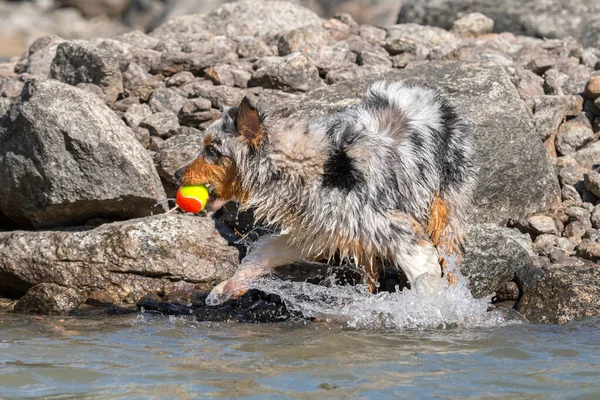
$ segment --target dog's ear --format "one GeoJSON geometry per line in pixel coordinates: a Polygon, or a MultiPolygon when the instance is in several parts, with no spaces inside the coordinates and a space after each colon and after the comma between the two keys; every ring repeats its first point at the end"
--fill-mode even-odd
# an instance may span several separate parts
{"type": "Polygon", "coordinates": [[[245,139],[248,144],[256,149],[264,133],[261,118],[257,110],[247,97],[244,97],[238,109],[236,120],[237,130],[239,134],[245,139]]]}

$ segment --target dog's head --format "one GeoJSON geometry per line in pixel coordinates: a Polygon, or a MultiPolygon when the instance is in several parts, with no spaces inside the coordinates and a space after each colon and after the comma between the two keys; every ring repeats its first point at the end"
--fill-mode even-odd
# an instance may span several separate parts
{"type": "Polygon", "coordinates": [[[212,204],[213,211],[217,209],[229,200],[244,201],[248,194],[244,190],[242,186],[240,169],[236,162],[241,154],[248,151],[256,151],[264,135],[262,119],[258,111],[246,96],[238,106],[225,110],[220,118],[207,128],[202,149],[196,159],[179,169],[174,174],[175,178],[183,185],[195,185],[206,184],[211,189],[211,197],[219,199],[212,204]]]}

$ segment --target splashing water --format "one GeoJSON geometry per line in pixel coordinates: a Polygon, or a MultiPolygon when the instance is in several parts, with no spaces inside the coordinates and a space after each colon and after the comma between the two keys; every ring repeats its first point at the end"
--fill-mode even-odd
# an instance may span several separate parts
{"type": "Polygon", "coordinates": [[[347,286],[336,285],[332,276],[324,284],[318,285],[302,282],[293,282],[270,279],[262,279],[255,282],[253,288],[280,296],[290,311],[299,313],[305,317],[345,324],[349,327],[360,329],[407,329],[448,328],[459,327],[463,328],[499,326],[519,322],[518,318],[498,312],[488,312],[491,296],[485,298],[475,299],[469,291],[466,278],[462,276],[458,270],[450,268],[457,279],[456,283],[449,285],[445,278],[439,279],[425,289],[425,276],[418,277],[413,290],[406,289],[392,293],[384,292],[374,295],[369,292],[367,285],[347,286]]]}

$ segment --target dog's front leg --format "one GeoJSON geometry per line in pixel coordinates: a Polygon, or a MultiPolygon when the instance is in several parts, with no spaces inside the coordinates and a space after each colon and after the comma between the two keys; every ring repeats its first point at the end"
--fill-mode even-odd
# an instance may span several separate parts
{"type": "Polygon", "coordinates": [[[249,283],[264,275],[271,273],[273,268],[295,262],[302,258],[302,253],[299,247],[289,245],[289,235],[282,235],[264,236],[255,243],[253,249],[242,261],[238,269],[232,277],[221,283],[214,288],[206,299],[207,305],[219,305],[230,299],[239,297],[247,291],[249,283]]]}

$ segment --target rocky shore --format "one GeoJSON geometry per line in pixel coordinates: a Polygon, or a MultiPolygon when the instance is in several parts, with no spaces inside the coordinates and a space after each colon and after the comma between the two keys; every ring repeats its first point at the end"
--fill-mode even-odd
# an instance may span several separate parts
{"type": "MultiPolygon", "coordinates": [[[[15,312],[70,313],[85,304],[118,308],[128,303],[167,313],[196,313],[201,320],[277,321],[291,316],[277,297],[253,291],[237,301],[216,309],[205,307],[202,301],[210,287],[230,275],[245,251],[239,236],[253,231],[252,213],[237,215],[233,207],[212,217],[165,213],[176,184],[172,175],[176,168],[193,158],[202,142],[203,130],[219,115],[221,107],[234,105],[249,94],[268,107],[288,107],[298,113],[324,114],[358,102],[369,83],[383,78],[434,87],[451,99],[469,123],[475,138],[480,166],[463,271],[476,298],[494,294],[494,302],[516,309],[532,322],[563,323],[600,314],[600,43],[587,39],[594,34],[572,31],[547,39],[498,31],[495,21],[480,13],[444,14],[453,20],[440,27],[420,25],[419,13],[400,12],[400,24],[384,27],[358,24],[346,13],[327,20],[296,4],[255,0],[229,3],[207,14],[176,17],[148,34],[136,30],[110,39],[66,40],[54,35],[37,39],[24,54],[0,65],[0,294],[16,301],[2,302],[15,312]]],[[[313,264],[283,269],[282,277],[318,282],[326,275],[327,265],[313,264]]],[[[382,289],[402,284],[402,276],[390,274],[382,289]]],[[[518,34],[538,35],[526,29],[518,34]]]]}

